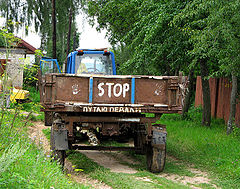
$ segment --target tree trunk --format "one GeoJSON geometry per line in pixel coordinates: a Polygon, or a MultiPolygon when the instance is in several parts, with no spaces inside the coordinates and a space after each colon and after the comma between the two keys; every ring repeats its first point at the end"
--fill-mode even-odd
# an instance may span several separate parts
{"type": "Polygon", "coordinates": [[[183,106],[182,115],[183,120],[186,116],[186,112],[187,113],[190,107],[191,103],[191,98],[193,94],[194,82],[194,71],[192,68],[189,73],[188,80],[189,81],[188,86],[187,92],[185,97],[183,106]]]}
{"type": "Polygon", "coordinates": [[[72,8],[70,8],[69,17],[69,26],[68,30],[67,43],[67,50],[66,55],[67,53],[64,67],[64,71],[68,70],[67,69],[67,57],[70,51],[70,47],[71,33],[72,19],[72,8]]]}
{"type": "Polygon", "coordinates": [[[76,36],[76,31],[74,31],[73,42],[73,50],[76,50],[77,49],[76,36]]]}
{"type": "Polygon", "coordinates": [[[52,0],[52,52],[53,50],[52,54],[52,58],[55,59],[57,58],[56,53],[56,13],[55,0],[52,0]]]}
{"type": "Polygon", "coordinates": [[[208,77],[208,70],[207,63],[207,59],[200,59],[200,64],[201,78],[202,82],[203,100],[203,108],[202,121],[202,125],[206,126],[210,126],[211,122],[211,106],[210,91],[209,82],[207,78],[205,77],[208,77]]]}
{"type": "Polygon", "coordinates": [[[233,123],[235,119],[236,110],[236,106],[237,90],[237,78],[234,72],[232,72],[232,89],[231,93],[230,106],[230,112],[229,119],[227,125],[227,133],[228,135],[232,133],[233,129],[233,123]]]}

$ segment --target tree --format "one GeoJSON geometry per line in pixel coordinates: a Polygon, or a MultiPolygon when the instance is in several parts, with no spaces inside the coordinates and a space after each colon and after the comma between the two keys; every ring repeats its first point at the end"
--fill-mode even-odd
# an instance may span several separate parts
{"type": "Polygon", "coordinates": [[[130,74],[173,75],[178,74],[178,71],[183,70],[183,65],[188,65],[189,60],[186,54],[186,50],[188,47],[188,42],[185,38],[184,33],[174,26],[170,24],[175,14],[177,14],[185,5],[185,1],[175,1],[171,0],[165,1],[130,0],[122,2],[115,0],[113,1],[90,1],[88,4],[88,12],[91,17],[97,17],[98,23],[98,29],[106,28],[111,41],[113,45],[116,45],[115,49],[122,49],[124,52],[129,51],[130,56],[128,58],[120,67],[120,72],[124,74],[130,74]]]}
{"type": "MultiPolygon", "coordinates": [[[[231,76],[233,70],[239,69],[239,44],[239,35],[240,27],[239,22],[240,15],[238,12],[240,5],[239,1],[235,0],[233,1],[213,0],[207,1],[195,0],[190,2],[176,18],[177,22],[186,33],[189,33],[190,38],[193,48],[190,52],[194,58],[194,62],[200,64],[203,82],[203,86],[204,104],[208,104],[209,98],[209,90],[205,88],[208,83],[203,80],[212,76],[231,76]]],[[[209,125],[208,118],[210,112],[210,105],[206,111],[204,106],[203,123],[209,125]]]]}
{"type": "Polygon", "coordinates": [[[233,123],[235,119],[236,111],[236,107],[237,91],[237,77],[233,71],[232,76],[232,89],[230,103],[230,112],[229,119],[227,125],[227,133],[228,135],[232,133],[233,129],[233,123]]]}
{"type": "Polygon", "coordinates": [[[52,58],[55,59],[57,58],[56,53],[56,5],[55,0],[52,0],[52,58]]]}
{"type": "MultiPolygon", "coordinates": [[[[41,49],[47,51],[47,56],[52,56],[53,51],[52,32],[53,32],[52,27],[51,15],[52,5],[52,1],[48,0],[10,0],[6,1],[0,1],[0,13],[8,20],[10,19],[20,24],[18,26],[26,26],[26,32],[30,25],[34,24],[36,33],[37,31],[41,38],[41,49]]],[[[72,24],[71,37],[73,34],[76,30],[76,23],[75,19],[78,12],[78,10],[81,5],[81,0],[72,0],[70,1],[66,0],[61,1],[57,1],[56,4],[56,55],[60,63],[66,60],[67,44],[68,26],[67,28],[69,17],[69,8],[72,7],[72,24]]],[[[76,32],[76,41],[78,42],[79,37],[80,33],[76,32]]],[[[70,47],[73,47],[73,36],[70,40],[70,47]]]]}
{"type": "Polygon", "coordinates": [[[91,0],[85,2],[85,10],[88,14],[89,16],[90,22],[92,25],[95,23],[95,19],[97,19],[97,30],[106,29],[107,29],[107,35],[111,44],[115,44],[122,40],[122,39],[132,28],[135,22],[139,20],[138,10],[137,10],[139,6],[144,2],[140,1],[132,0],[122,1],[116,0],[110,1],[102,0],[96,1],[98,0],[91,1],[91,0]]]}
{"type": "Polygon", "coordinates": [[[129,0],[122,2],[115,0],[108,1],[104,0],[98,1],[88,1],[87,8],[88,14],[93,18],[97,17],[98,23],[98,29],[107,28],[109,38],[117,52],[117,60],[120,58],[122,62],[120,68],[120,73],[126,74],[176,75],[180,71],[184,71],[186,75],[194,68],[194,74],[200,74],[202,77],[203,99],[203,111],[202,124],[209,126],[211,123],[211,108],[209,84],[208,80],[210,76],[231,76],[232,70],[236,70],[239,65],[239,33],[240,29],[239,24],[239,2],[236,0],[231,1],[217,0],[201,1],[203,0],[181,1],[176,0],[160,1],[152,1],[129,0]]]}
{"type": "Polygon", "coordinates": [[[182,117],[184,120],[187,116],[187,113],[190,107],[191,103],[191,99],[194,93],[194,71],[195,70],[191,69],[188,76],[188,86],[186,94],[184,101],[182,112],[182,117]]]}
{"type": "MultiPolygon", "coordinates": [[[[69,25],[68,30],[69,28],[67,38],[67,51],[66,55],[67,57],[70,51],[70,46],[71,34],[72,26],[71,28],[72,24],[72,9],[70,6],[69,15],[69,25]]],[[[64,68],[63,67],[64,71],[67,70],[67,59],[66,57],[64,68]]]]}
{"type": "Polygon", "coordinates": [[[188,52],[192,58],[192,63],[191,67],[199,66],[200,74],[202,79],[203,99],[203,107],[202,124],[210,127],[211,121],[211,108],[210,91],[208,79],[210,74],[214,72],[216,66],[212,66],[217,64],[216,58],[209,53],[209,49],[213,46],[214,40],[213,36],[209,35],[208,24],[209,17],[212,7],[211,8],[212,2],[208,1],[195,0],[187,3],[185,7],[179,14],[175,16],[174,20],[174,24],[177,26],[188,35],[188,39],[191,44],[192,48],[188,50],[188,52]]]}

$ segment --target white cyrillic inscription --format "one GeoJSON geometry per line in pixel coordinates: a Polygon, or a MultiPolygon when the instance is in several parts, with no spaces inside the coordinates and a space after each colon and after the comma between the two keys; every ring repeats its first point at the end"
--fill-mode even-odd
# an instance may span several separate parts
{"type": "Polygon", "coordinates": [[[141,113],[141,108],[124,107],[123,107],[83,107],[83,112],[117,112],[122,113],[120,112],[127,113],[141,113]]]}

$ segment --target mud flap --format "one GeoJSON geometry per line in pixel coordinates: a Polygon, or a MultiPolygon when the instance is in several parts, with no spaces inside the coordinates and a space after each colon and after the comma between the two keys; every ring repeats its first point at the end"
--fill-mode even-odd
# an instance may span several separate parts
{"type": "Polygon", "coordinates": [[[67,136],[68,132],[66,129],[61,129],[57,130],[53,130],[53,138],[54,140],[55,150],[67,150],[69,149],[68,144],[68,140],[67,136]]]}
{"type": "Polygon", "coordinates": [[[148,168],[151,172],[158,173],[162,171],[164,169],[166,156],[166,140],[167,134],[166,129],[164,125],[156,124],[157,125],[153,125],[152,132],[152,141],[147,146],[147,155],[146,153],[147,159],[147,164],[148,168]]]}
{"type": "Polygon", "coordinates": [[[161,150],[165,150],[166,146],[166,142],[167,134],[166,129],[164,125],[159,125],[161,126],[153,126],[152,144],[152,146],[161,150]]]}

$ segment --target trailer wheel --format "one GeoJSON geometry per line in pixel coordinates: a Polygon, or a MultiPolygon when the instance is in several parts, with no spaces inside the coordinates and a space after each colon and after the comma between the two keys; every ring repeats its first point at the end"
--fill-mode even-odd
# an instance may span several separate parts
{"type": "Polygon", "coordinates": [[[56,150],[55,147],[54,138],[53,131],[53,127],[51,127],[51,132],[50,143],[50,147],[52,152],[52,156],[54,160],[59,162],[62,167],[64,167],[64,164],[66,155],[66,151],[64,150],[56,150]]]}
{"type": "Polygon", "coordinates": [[[163,150],[163,148],[153,147],[150,143],[148,146],[147,144],[146,154],[147,166],[148,170],[154,173],[158,173],[162,171],[163,171],[165,165],[166,155],[166,146],[163,150]]]}

